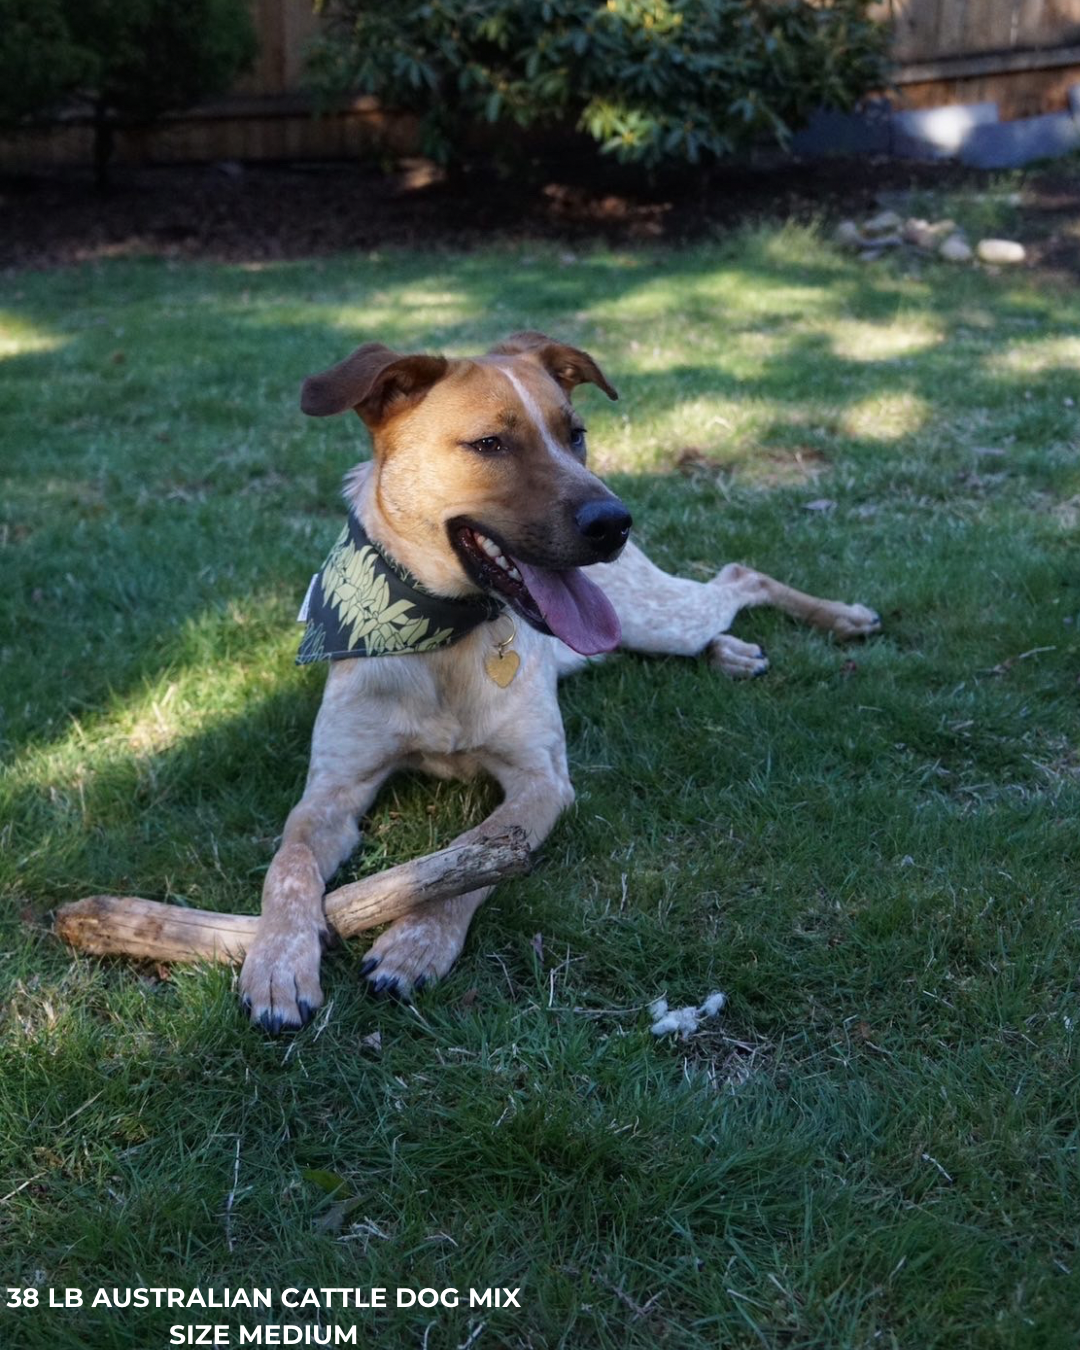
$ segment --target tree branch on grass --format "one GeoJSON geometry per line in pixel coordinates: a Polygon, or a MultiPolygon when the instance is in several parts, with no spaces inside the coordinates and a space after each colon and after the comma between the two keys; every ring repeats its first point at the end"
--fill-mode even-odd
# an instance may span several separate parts
{"type": "MultiPolygon", "coordinates": [[[[122,955],[159,961],[211,961],[229,964],[240,962],[254,935],[257,916],[215,913],[131,897],[97,895],[59,908],[55,923],[56,935],[74,946],[98,955],[122,955]]],[[[527,872],[531,864],[531,852],[523,831],[516,827],[506,833],[432,853],[329,892],[324,899],[327,922],[339,937],[346,938],[393,920],[424,903],[445,899],[527,872]]]]}

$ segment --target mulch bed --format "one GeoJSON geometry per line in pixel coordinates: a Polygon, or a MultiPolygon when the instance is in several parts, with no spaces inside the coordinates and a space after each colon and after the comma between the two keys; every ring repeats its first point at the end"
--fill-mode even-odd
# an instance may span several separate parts
{"type": "MultiPolygon", "coordinates": [[[[235,261],[289,259],[392,246],[462,248],[501,239],[601,240],[616,245],[693,240],[757,219],[861,216],[906,190],[982,184],[987,176],[949,166],[883,160],[775,161],[766,167],[732,167],[660,180],[585,156],[533,162],[513,180],[482,164],[448,183],[425,161],[406,161],[389,174],[356,162],[139,168],[117,167],[113,189],[101,196],[83,171],[0,177],[0,268],[42,268],[114,256],[145,255],[235,261]]],[[[1061,171],[1029,174],[1023,191],[1024,243],[1038,266],[1080,276],[1080,174],[1061,171]]]]}

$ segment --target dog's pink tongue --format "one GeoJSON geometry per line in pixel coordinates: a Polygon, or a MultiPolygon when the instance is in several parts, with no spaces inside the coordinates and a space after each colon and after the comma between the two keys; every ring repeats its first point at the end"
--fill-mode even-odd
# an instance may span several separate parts
{"type": "Polygon", "coordinates": [[[578,569],[555,571],[533,567],[518,560],[513,560],[552,633],[580,654],[591,655],[609,651],[617,647],[621,637],[621,626],[615,610],[601,589],[578,569]]]}

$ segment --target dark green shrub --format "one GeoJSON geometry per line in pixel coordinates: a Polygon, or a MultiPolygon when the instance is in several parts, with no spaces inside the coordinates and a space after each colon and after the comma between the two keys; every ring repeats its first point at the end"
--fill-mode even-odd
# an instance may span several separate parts
{"type": "Polygon", "coordinates": [[[254,57],[257,42],[246,0],[0,0],[0,117],[9,122],[30,116],[44,117],[67,111],[87,113],[95,127],[95,161],[100,181],[106,175],[115,127],[144,124],[163,114],[225,90],[254,57]]]}
{"type": "Polygon", "coordinates": [[[328,31],[312,51],[310,68],[316,88],[328,99],[348,92],[376,94],[386,105],[421,115],[427,150],[445,160],[459,155],[469,124],[575,124],[621,159],[648,163],[723,157],[766,138],[782,143],[816,106],[848,109],[868,90],[883,83],[887,30],[867,17],[867,0],[563,0],[322,0],[328,31]]]}
{"type": "Polygon", "coordinates": [[[65,0],[0,0],[0,121],[10,123],[58,105],[82,79],[86,70],[85,55],[75,45],[65,18],[65,0]]]}

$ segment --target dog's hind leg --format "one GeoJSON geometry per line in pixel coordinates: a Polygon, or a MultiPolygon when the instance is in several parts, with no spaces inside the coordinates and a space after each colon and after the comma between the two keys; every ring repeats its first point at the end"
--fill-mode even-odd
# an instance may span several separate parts
{"type": "Polygon", "coordinates": [[[726,565],[710,585],[733,587],[742,598],[740,607],[772,606],[794,618],[820,630],[831,633],[842,640],[866,637],[881,630],[881,618],[876,612],[861,604],[853,604],[812,596],[753,569],[735,563],[726,565]]]}
{"type": "Polygon", "coordinates": [[[809,596],[752,569],[731,563],[707,583],[673,576],[660,569],[637,547],[630,543],[615,563],[590,567],[589,577],[601,586],[616,608],[622,627],[622,646],[635,651],[690,656],[706,653],[713,664],[731,676],[762,674],[769,664],[761,648],[732,637],[727,630],[741,608],[772,604],[797,618],[844,638],[868,635],[881,627],[877,614],[865,607],[809,596]]]}

